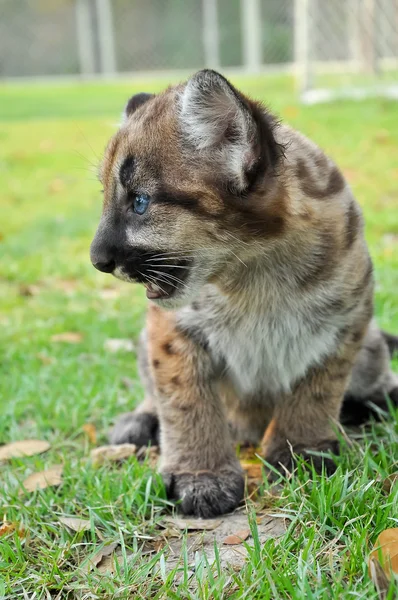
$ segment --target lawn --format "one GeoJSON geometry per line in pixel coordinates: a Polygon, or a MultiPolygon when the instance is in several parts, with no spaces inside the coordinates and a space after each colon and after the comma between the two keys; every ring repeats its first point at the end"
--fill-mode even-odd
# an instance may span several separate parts
{"type": "MultiPolygon", "coordinates": [[[[166,82],[127,82],[0,87],[0,291],[1,359],[0,400],[0,443],[34,438],[48,441],[51,449],[41,454],[0,463],[0,516],[20,530],[0,536],[0,598],[18,599],[171,598],[320,599],[379,598],[368,572],[367,557],[381,530],[398,526],[398,484],[386,490],[385,478],[398,470],[398,414],[350,434],[351,441],[345,438],[337,472],[330,479],[301,471],[272,492],[265,482],[256,503],[248,502],[254,545],[248,549],[248,561],[238,570],[222,568],[216,555],[215,565],[191,567],[183,557],[182,566],[168,572],[161,544],[153,544],[159,537],[159,524],[170,511],[161,480],[148,463],[132,457],[121,464],[94,466],[89,455],[94,445],[93,432],[83,426],[94,424],[98,445],[105,442],[108,428],[116,415],[133,407],[143,396],[132,351],[110,352],[109,339],[136,340],[143,322],[145,302],[142,290],[96,272],[89,263],[89,245],[101,211],[100,184],[96,181],[95,168],[107,140],[114,130],[124,104],[132,92],[160,90],[166,82]],[[62,484],[29,493],[21,493],[21,484],[30,474],[63,464],[62,484]],[[257,544],[255,511],[260,507],[284,522],[284,536],[257,544]],[[88,560],[107,542],[119,542],[120,562],[104,573],[88,566],[88,560]],[[91,521],[86,531],[74,532],[59,521],[66,515],[91,521]],[[54,336],[74,333],[65,342],[54,336]]],[[[247,92],[262,99],[285,120],[315,140],[340,164],[365,212],[367,237],[375,264],[377,281],[376,302],[377,319],[382,327],[398,334],[398,104],[383,100],[305,107],[298,104],[291,80],[275,78],[240,79],[235,82],[247,92]]],[[[392,584],[387,598],[395,598],[392,584]]]]}

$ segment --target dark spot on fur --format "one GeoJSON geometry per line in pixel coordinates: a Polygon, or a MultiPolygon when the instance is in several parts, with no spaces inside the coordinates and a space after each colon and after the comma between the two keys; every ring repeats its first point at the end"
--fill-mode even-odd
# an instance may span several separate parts
{"type": "Polygon", "coordinates": [[[160,361],[156,359],[152,361],[154,362],[152,363],[154,368],[158,368],[160,364],[160,361]]]}
{"type": "Polygon", "coordinates": [[[331,381],[340,381],[346,379],[348,376],[348,372],[346,371],[337,371],[339,372],[331,373],[329,376],[331,381]]]}
{"type": "Polygon", "coordinates": [[[345,247],[347,251],[353,244],[356,239],[361,227],[361,220],[359,211],[357,206],[354,200],[352,200],[348,209],[346,217],[346,230],[345,234],[346,240],[345,247]]]}
{"type": "Polygon", "coordinates": [[[195,301],[191,304],[191,308],[196,311],[200,310],[200,304],[198,302],[195,301]]]}
{"type": "Polygon", "coordinates": [[[358,330],[352,333],[351,340],[355,343],[359,342],[363,337],[364,335],[364,331],[362,330],[358,330]]]}
{"type": "Polygon", "coordinates": [[[317,392],[312,394],[312,397],[315,402],[322,403],[320,402],[324,403],[330,398],[330,394],[326,393],[323,393],[317,392]]]}
{"type": "Polygon", "coordinates": [[[172,376],[171,382],[173,385],[178,386],[180,384],[180,380],[178,376],[174,376],[173,378],[172,376]]]}
{"type": "Polygon", "coordinates": [[[165,353],[169,355],[171,355],[175,354],[175,352],[173,348],[172,343],[168,342],[165,342],[162,347],[165,353]]]}
{"type": "MultiPolygon", "coordinates": [[[[336,257],[334,252],[335,244],[335,240],[333,236],[327,232],[323,232],[322,236],[319,240],[317,246],[305,265],[303,264],[301,273],[296,274],[296,279],[299,286],[303,288],[309,288],[330,279],[336,263],[336,257]]],[[[332,302],[339,302],[339,299],[332,299],[332,302]]]]}
{"type": "MultiPolygon", "coordinates": [[[[296,171],[296,175],[300,182],[300,185],[303,192],[308,197],[321,200],[334,195],[341,191],[345,185],[344,179],[337,167],[333,165],[329,172],[327,184],[323,185],[320,181],[315,180],[318,173],[312,174],[309,167],[305,164],[304,160],[300,158],[297,162],[296,171]]],[[[324,173],[319,173],[319,177],[323,179],[324,173]]]]}
{"type": "Polygon", "coordinates": [[[360,281],[355,287],[352,293],[355,299],[359,295],[361,295],[372,280],[373,276],[373,265],[369,256],[368,261],[366,269],[363,276],[360,281]]]}
{"type": "Polygon", "coordinates": [[[135,160],[133,156],[128,156],[124,161],[119,171],[119,176],[120,182],[124,188],[131,186],[133,180],[134,174],[135,160]]]}

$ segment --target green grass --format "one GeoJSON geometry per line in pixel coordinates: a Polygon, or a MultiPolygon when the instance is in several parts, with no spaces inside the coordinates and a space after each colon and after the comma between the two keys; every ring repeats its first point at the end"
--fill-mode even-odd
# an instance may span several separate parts
{"type": "MultiPolygon", "coordinates": [[[[15,460],[0,466],[0,515],[24,525],[26,537],[21,540],[16,534],[0,538],[0,598],[210,598],[280,599],[378,598],[367,572],[366,558],[377,536],[384,528],[398,526],[398,485],[388,494],[381,489],[384,477],[398,470],[398,427],[396,417],[355,433],[353,446],[344,445],[337,473],[329,479],[300,472],[286,483],[272,508],[286,514],[287,532],[283,538],[252,549],[246,566],[239,572],[196,571],[197,588],[164,572],[161,553],[142,558],[135,552],[169,508],[160,478],[145,464],[132,458],[121,466],[94,468],[89,461],[89,443],[81,427],[86,423],[95,423],[101,443],[114,416],[133,407],[142,396],[133,355],[122,351],[113,355],[103,348],[107,338],[137,338],[143,322],[145,302],[142,290],[94,272],[87,251],[101,211],[100,185],[95,180],[95,165],[120,116],[122,108],[131,92],[162,89],[164,81],[143,85],[124,83],[46,86],[0,86],[0,254],[0,324],[1,328],[0,443],[27,438],[48,439],[52,448],[45,455],[15,460]],[[103,576],[94,570],[87,576],[80,567],[100,545],[97,530],[104,540],[121,541],[128,552],[136,555],[113,575],[103,576]],[[63,485],[20,497],[20,483],[29,473],[64,463],[63,485]],[[59,524],[58,517],[72,514],[92,521],[91,531],[72,534],[59,524]],[[81,344],[52,343],[54,333],[81,332],[81,344]],[[31,296],[20,294],[26,285],[36,285],[31,296]],[[124,376],[135,381],[132,390],[123,387],[124,376]],[[104,296],[103,289],[115,288],[114,297],[104,296]]],[[[398,334],[398,104],[382,100],[307,107],[299,106],[291,81],[281,78],[237,79],[237,83],[248,92],[266,101],[279,115],[319,143],[340,164],[365,212],[367,235],[377,274],[376,309],[380,325],[398,334]]]]}

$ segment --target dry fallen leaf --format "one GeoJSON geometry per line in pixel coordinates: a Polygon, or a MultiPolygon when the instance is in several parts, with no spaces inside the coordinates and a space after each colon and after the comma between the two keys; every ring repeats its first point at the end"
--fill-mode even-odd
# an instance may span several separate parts
{"type": "Polygon", "coordinates": [[[63,465],[57,465],[44,471],[33,473],[24,480],[23,485],[23,489],[20,493],[28,492],[32,492],[38,489],[44,489],[51,486],[57,486],[61,484],[62,480],[63,465]]]}
{"type": "Polygon", "coordinates": [[[117,542],[113,542],[102,547],[95,553],[93,557],[89,559],[87,566],[87,571],[94,567],[98,567],[103,559],[108,556],[112,554],[118,546],[120,544],[117,542]]]}
{"type": "Polygon", "coordinates": [[[398,483],[398,473],[394,473],[386,478],[383,482],[382,487],[385,492],[389,494],[394,486],[398,483]]]}
{"type": "Polygon", "coordinates": [[[114,299],[119,297],[120,295],[120,289],[114,288],[103,288],[103,289],[99,291],[99,296],[103,299],[114,299]]]}
{"type": "Polygon", "coordinates": [[[62,333],[56,334],[51,337],[51,341],[54,342],[61,342],[73,344],[76,344],[81,342],[83,338],[82,334],[78,332],[66,332],[62,333]]]}
{"type": "Polygon", "coordinates": [[[82,428],[84,432],[85,432],[91,444],[96,444],[97,438],[97,434],[95,425],[91,423],[85,423],[82,428]]]}
{"type": "Polygon", "coordinates": [[[36,356],[37,359],[40,360],[43,365],[49,365],[54,363],[55,362],[55,358],[48,356],[45,354],[41,353],[37,353],[36,356]]]}
{"type": "Polygon", "coordinates": [[[31,297],[40,294],[41,290],[40,286],[39,285],[29,284],[21,284],[19,287],[19,295],[25,297],[31,297]]]}
{"type": "MultiPolygon", "coordinates": [[[[116,572],[116,561],[119,565],[123,565],[124,559],[121,549],[118,549],[113,553],[104,557],[97,566],[97,570],[102,574],[106,573],[110,573],[112,574],[116,572]]],[[[128,554],[127,557],[132,555],[128,554]]]]}
{"type": "Polygon", "coordinates": [[[75,291],[78,285],[78,281],[73,279],[59,279],[52,281],[52,282],[51,286],[62,291],[66,293],[71,293],[75,291]]]}
{"type": "Polygon", "coordinates": [[[33,440],[26,440],[18,441],[7,444],[0,446],[0,460],[8,460],[8,459],[26,456],[31,456],[42,453],[46,451],[50,448],[50,444],[46,441],[31,439],[33,440]]]}
{"type": "Polygon", "coordinates": [[[377,592],[379,596],[379,600],[386,600],[387,594],[390,584],[388,579],[379,561],[375,558],[370,557],[369,562],[369,568],[370,576],[376,588],[377,592]]]}
{"type": "Polygon", "coordinates": [[[115,353],[119,351],[133,352],[135,348],[132,340],[126,339],[108,338],[104,343],[104,349],[112,353],[115,353]]]}
{"type": "Polygon", "coordinates": [[[369,570],[372,558],[379,561],[388,579],[390,579],[392,574],[398,574],[398,528],[390,528],[383,531],[377,538],[374,548],[369,557],[369,570]]]}
{"type": "Polygon", "coordinates": [[[213,530],[217,528],[223,522],[222,519],[185,519],[179,518],[167,517],[163,520],[167,525],[172,526],[178,529],[191,531],[196,530],[213,530]]]}
{"type": "Polygon", "coordinates": [[[82,519],[75,517],[60,517],[59,522],[65,525],[70,529],[76,532],[78,532],[90,530],[91,526],[90,521],[82,519]]]}
{"type": "Polygon", "coordinates": [[[51,194],[56,194],[63,191],[65,188],[65,182],[60,178],[54,178],[48,185],[48,192],[51,194]]]}
{"type": "Polygon", "coordinates": [[[249,536],[251,532],[249,531],[251,530],[242,530],[228,536],[223,540],[223,544],[226,545],[238,545],[245,541],[249,536]]]}
{"type": "Polygon", "coordinates": [[[107,462],[115,462],[122,461],[136,454],[137,448],[134,444],[121,444],[119,445],[115,445],[101,446],[96,448],[92,450],[90,454],[93,464],[97,466],[103,464],[107,462]]]}
{"type": "Polygon", "coordinates": [[[22,538],[25,536],[25,531],[23,527],[21,527],[19,523],[13,522],[8,522],[4,515],[4,519],[3,522],[0,526],[0,537],[9,535],[10,534],[16,531],[19,537],[22,538]]]}

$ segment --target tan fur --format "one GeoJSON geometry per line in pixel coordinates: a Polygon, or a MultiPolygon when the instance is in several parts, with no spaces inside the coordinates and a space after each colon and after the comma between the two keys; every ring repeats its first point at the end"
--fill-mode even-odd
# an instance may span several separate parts
{"type": "Polygon", "coordinates": [[[92,249],[93,264],[126,280],[160,285],[159,299],[150,304],[140,351],[140,372],[146,388],[146,400],[135,412],[120,419],[111,435],[114,442],[159,442],[159,420],[162,469],[170,497],[180,500],[183,512],[209,516],[233,509],[243,496],[243,478],[232,447],[233,436],[256,444],[262,439],[264,457],[277,468],[291,468],[292,452],[312,460],[316,468],[334,469],[332,457],[311,456],[311,451],[338,451],[336,432],[344,395],[349,396],[355,409],[370,399],[394,392],[398,382],[390,370],[386,342],[373,322],[373,281],[372,266],[364,239],[362,213],[338,168],[315,144],[289,127],[277,123],[262,106],[239,93],[219,75],[205,70],[184,83],[145,101],[132,99],[123,125],[107,147],[101,171],[105,194],[103,215],[92,249]],[[131,214],[131,201],[142,192],[152,199],[145,215],[131,214]]]}

